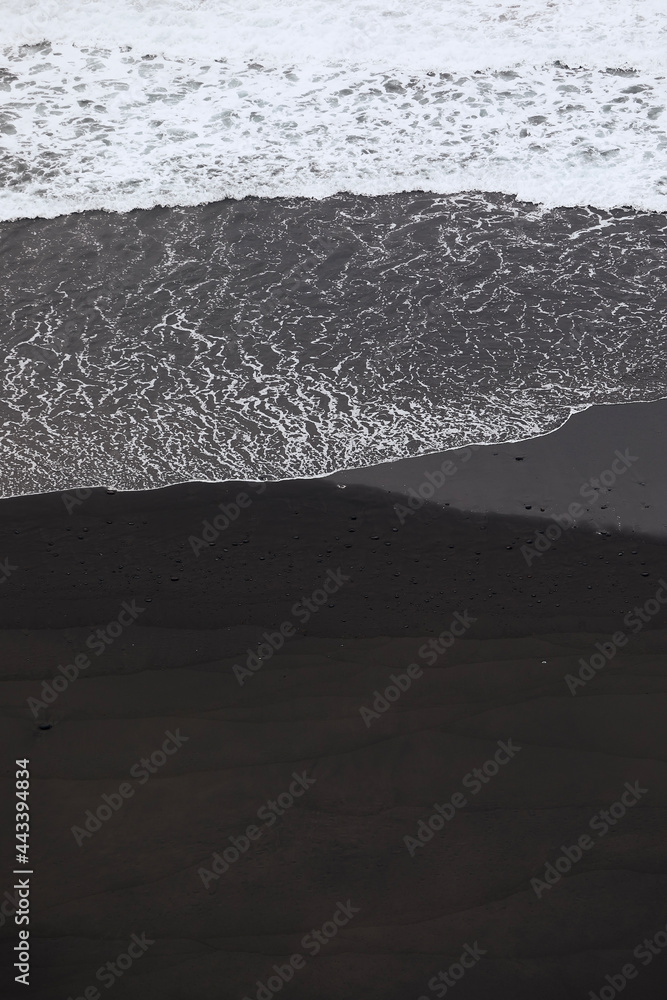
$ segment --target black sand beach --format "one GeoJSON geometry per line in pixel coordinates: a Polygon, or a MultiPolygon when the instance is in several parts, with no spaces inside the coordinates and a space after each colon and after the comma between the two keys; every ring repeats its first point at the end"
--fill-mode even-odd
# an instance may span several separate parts
{"type": "MultiPolygon", "coordinates": [[[[665,707],[667,538],[656,505],[664,494],[667,402],[592,408],[546,438],[422,458],[320,480],[184,485],[143,493],[71,492],[8,499],[0,502],[2,720],[14,758],[30,758],[32,827],[31,949],[35,1000],[104,996],[167,1000],[341,1000],[415,1000],[453,993],[459,1000],[610,998],[622,979],[628,1000],[656,1000],[664,995],[667,907],[664,820],[667,797],[665,707]]],[[[0,934],[7,967],[16,941],[9,870],[0,934]]],[[[13,783],[13,761],[4,756],[5,781],[13,783]]]]}
{"type": "Polygon", "coordinates": [[[5,820],[0,821],[0,1000],[117,1000],[624,1000],[664,1000],[667,971],[667,732],[667,464],[667,253],[667,7],[659,3],[390,0],[5,0],[0,21],[0,766],[5,820]]]}

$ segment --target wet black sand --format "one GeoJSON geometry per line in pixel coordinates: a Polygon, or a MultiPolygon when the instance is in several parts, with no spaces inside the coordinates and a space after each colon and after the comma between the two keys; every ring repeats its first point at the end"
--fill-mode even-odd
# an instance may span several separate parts
{"type": "MultiPolygon", "coordinates": [[[[647,1000],[662,996],[667,956],[657,953],[645,967],[632,950],[667,924],[664,812],[667,801],[665,710],[666,605],[634,631],[623,617],[655,598],[667,569],[667,545],[656,508],[664,485],[664,402],[588,410],[549,438],[448,456],[434,456],[355,476],[271,484],[260,494],[252,484],[190,484],[147,493],[32,496],[1,502],[0,556],[13,567],[0,590],[4,771],[7,787],[14,758],[31,759],[33,986],[6,993],[46,1000],[83,996],[87,986],[107,992],[96,971],[128,948],[133,932],[153,942],[110,987],[120,999],[217,1000],[268,997],[258,989],[298,952],[305,962],[276,993],[294,1000],[413,1000],[440,995],[428,982],[476,944],[484,954],[447,992],[471,1000],[491,997],[559,1000],[596,995],[630,961],[638,969],[624,996],[647,1000]],[[588,509],[540,555],[525,559],[548,516],[581,499],[578,489],[628,450],[633,459],[602,500],[582,501],[588,509]],[[529,882],[586,832],[595,843],[539,900],[529,882]],[[465,793],[466,805],[411,857],[404,839],[457,791],[465,793]],[[573,696],[565,679],[621,629],[628,642],[573,696]],[[422,670],[398,700],[366,725],[360,711],[413,662],[422,670]],[[91,663],[56,698],[31,712],[27,698],[42,699],[42,684],[83,652],[91,663]],[[590,818],[620,799],[626,781],[647,790],[603,836],[591,832],[590,818]],[[256,817],[263,804],[288,791],[296,771],[316,780],[270,827],[256,817]],[[463,777],[497,753],[499,740],[522,748],[475,795],[463,777]],[[398,509],[448,457],[458,468],[437,494],[409,514],[398,509]],[[219,878],[198,875],[253,823],[262,833],[219,878]],[[127,781],[134,793],[89,837],[71,832],[127,781]],[[282,625],[290,637],[239,685],[233,669],[282,625]],[[168,731],[188,738],[142,783],[131,767],[160,748],[168,731]],[[329,922],[347,901],[357,910],[314,955],[303,936],[329,922]],[[435,662],[419,649],[457,620],[473,623],[435,662]],[[136,618],[97,656],[94,632],[118,620],[126,601],[136,618]],[[232,502],[240,508],[230,526],[200,545],[204,524],[232,502]],[[315,600],[309,617],[294,605],[315,600]]],[[[17,928],[6,918],[0,931],[7,966],[17,928]]],[[[3,858],[12,857],[8,824],[3,824],[3,858]]]]}

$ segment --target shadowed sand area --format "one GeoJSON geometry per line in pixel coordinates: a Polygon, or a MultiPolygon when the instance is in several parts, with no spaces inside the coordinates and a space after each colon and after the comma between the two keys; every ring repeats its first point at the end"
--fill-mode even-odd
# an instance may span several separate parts
{"type": "MultiPolygon", "coordinates": [[[[643,1000],[663,997],[667,954],[655,954],[645,967],[632,950],[667,924],[667,868],[665,859],[667,606],[655,599],[667,570],[667,545],[656,503],[664,496],[665,402],[588,410],[547,438],[477,450],[436,494],[412,511],[405,501],[448,456],[440,455],[330,479],[269,484],[190,484],[147,493],[108,494],[100,489],[68,509],[60,493],[1,502],[0,556],[15,567],[0,589],[2,724],[14,756],[31,758],[32,922],[35,1000],[79,998],[90,985],[107,992],[96,971],[127,949],[133,933],[153,942],[112,985],[119,1000],[253,1000],[279,994],[287,1000],[415,1000],[441,995],[428,982],[477,945],[481,957],[446,989],[459,999],[570,1000],[595,994],[630,961],[638,970],[625,995],[643,1000]],[[576,523],[534,555],[536,534],[578,499],[580,484],[609,468],[617,449],[637,457],[602,499],[589,502],[576,523]],[[593,845],[538,898],[530,883],[585,833],[593,845]],[[34,716],[27,702],[81,653],[91,662],[34,716]],[[627,642],[573,694],[565,680],[621,630],[627,642]],[[458,791],[467,801],[411,855],[405,840],[458,791]],[[124,782],[133,792],[90,836],[72,834],[124,782]],[[304,774],[316,780],[269,824],[257,813],[304,774]],[[645,790],[603,834],[589,821],[621,798],[627,782],[645,790]],[[359,712],[416,663],[409,687],[373,717],[359,712]],[[143,782],[133,765],[161,748],[167,731],[184,739],[143,782]],[[233,672],[286,624],[293,633],[254,670],[233,672]],[[500,741],[518,750],[475,787],[465,776],[495,757],[500,741]],[[259,989],[298,952],[304,963],[271,995],[259,989]],[[443,653],[430,654],[428,643],[458,620],[470,623],[443,653]],[[236,502],[239,515],[200,546],[205,523],[236,502]],[[214,879],[213,853],[233,858],[232,837],[240,854],[214,879]],[[357,910],[340,926],[332,922],[340,902],[357,910]],[[312,929],[335,930],[313,955],[312,929]],[[111,639],[124,602],[126,625],[111,639]],[[243,850],[248,825],[261,832],[243,850]]],[[[6,918],[0,932],[8,966],[17,928],[6,918]]],[[[11,857],[10,830],[5,831],[3,857],[11,857]]]]}

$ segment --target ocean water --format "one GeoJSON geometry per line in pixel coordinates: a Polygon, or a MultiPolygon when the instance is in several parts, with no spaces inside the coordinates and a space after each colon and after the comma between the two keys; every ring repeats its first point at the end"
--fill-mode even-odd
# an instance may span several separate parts
{"type": "Polygon", "coordinates": [[[418,190],[449,194],[474,189],[502,192],[550,206],[591,204],[603,208],[631,205],[647,210],[667,209],[667,9],[661,0],[607,0],[582,4],[576,0],[511,2],[422,0],[407,5],[398,1],[314,0],[108,2],[76,0],[5,0],[1,33],[2,220],[99,208],[118,211],[247,197],[325,197],[341,191],[372,195],[418,190]]]}
{"type": "Polygon", "coordinates": [[[545,434],[582,406],[667,396],[662,314],[667,296],[667,7],[657,0],[491,2],[291,0],[281,2],[5,0],[0,28],[0,345],[4,362],[0,414],[0,492],[5,495],[96,484],[134,490],[183,481],[308,476],[468,444],[545,434]]]}

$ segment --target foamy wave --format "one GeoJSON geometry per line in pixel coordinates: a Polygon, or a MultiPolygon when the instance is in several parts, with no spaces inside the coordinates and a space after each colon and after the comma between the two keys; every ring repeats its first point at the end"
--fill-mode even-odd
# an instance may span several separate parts
{"type": "Polygon", "coordinates": [[[279,67],[311,64],[348,63],[407,71],[433,70],[462,71],[509,68],[516,64],[558,61],[591,67],[664,68],[667,15],[663,0],[551,0],[447,0],[380,0],[255,0],[42,0],[6,0],[3,4],[2,44],[18,46],[45,42],[109,48],[129,46],[138,53],[187,59],[227,59],[239,65],[259,59],[279,67]]]}
{"type": "Polygon", "coordinates": [[[0,130],[4,133],[0,163],[0,219],[54,215],[89,209],[128,210],[139,207],[190,205],[231,197],[325,197],[339,191],[373,195],[419,189],[446,194],[466,190],[500,191],[547,206],[591,204],[602,208],[630,205],[647,210],[666,210],[667,13],[659,2],[551,3],[466,2],[366,3],[295,0],[283,4],[190,2],[94,3],[11,0],[3,15],[0,130]]]}

